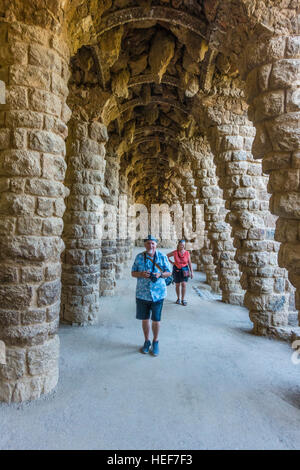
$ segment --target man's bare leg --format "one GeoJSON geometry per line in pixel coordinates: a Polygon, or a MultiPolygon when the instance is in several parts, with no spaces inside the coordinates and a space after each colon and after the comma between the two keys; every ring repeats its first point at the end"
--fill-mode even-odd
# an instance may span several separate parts
{"type": "Polygon", "coordinates": [[[158,336],[160,328],[160,322],[156,321],[152,321],[152,327],[153,337],[153,341],[158,341],[158,336]]]}
{"type": "Polygon", "coordinates": [[[148,319],[146,320],[142,320],[142,326],[145,339],[145,341],[147,341],[149,340],[150,330],[150,320],[148,319]]]}

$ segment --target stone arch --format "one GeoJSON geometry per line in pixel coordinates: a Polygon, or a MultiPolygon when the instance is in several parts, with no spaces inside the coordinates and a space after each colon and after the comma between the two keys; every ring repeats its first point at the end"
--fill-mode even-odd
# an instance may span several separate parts
{"type": "Polygon", "coordinates": [[[151,8],[135,7],[119,10],[103,17],[101,22],[101,26],[97,34],[99,36],[112,29],[130,22],[145,22],[150,20],[170,22],[172,24],[177,25],[190,30],[206,39],[207,31],[207,25],[199,19],[182,11],[173,8],[153,6],[151,8]]]}

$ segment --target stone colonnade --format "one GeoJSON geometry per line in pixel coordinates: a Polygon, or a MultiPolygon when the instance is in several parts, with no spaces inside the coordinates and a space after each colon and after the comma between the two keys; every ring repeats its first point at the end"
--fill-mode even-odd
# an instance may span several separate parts
{"type": "MultiPolygon", "coordinates": [[[[70,54],[54,20],[55,15],[50,14],[47,28],[2,19],[0,23],[1,55],[0,79],[6,84],[6,103],[1,107],[0,116],[0,339],[6,345],[6,364],[0,364],[0,402],[32,400],[54,389],[58,380],[59,339],[57,333],[60,310],[62,322],[81,325],[95,323],[99,315],[99,295],[112,295],[116,278],[122,275],[120,264],[128,262],[132,253],[133,239],[108,240],[102,237],[104,201],[116,206],[119,193],[128,195],[128,204],[135,202],[125,177],[126,172],[112,151],[106,154],[105,145],[108,138],[105,126],[89,117],[85,120],[74,112],[69,125],[67,153],[65,144],[71,112],[67,104],[70,54]]],[[[193,174],[189,171],[185,183],[190,190],[187,200],[194,200],[193,190],[197,180],[198,195],[205,205],[206,239],[200,258],[207,271],[208,281],[215,290],[221,288],[224,302],[240,303],[245,289],[245,305],[249,308],[255,334],[268,334],[288,325],[289,290],[284,269],[288,270],[290,280],[296,288],[296,307],[300,307],[300,173],[299,102],[300,48],[299,36],[271,36],[266,35],[250,41],[243,50],[240,72],[246,81],[249,118],[253,121],[256,131],[246,116],[246,106],[241,97],[237,101],[221,98],[215,106],[217,119],[210,114],[207,135],[213,154],[194,156],[193,174]],[[268,213],[269,202],[271,212],[278,217],[274,239],[274,228],[268,213]],[[262,170],[270,175],[268,189],[272,195],[270,202],[265,190],[266,180],[262,170]],[[238,268],[242,271],[240,286],[238,268]]],[[[185,200],[186,194],[173,180],[181,202],[185,200]]]]}

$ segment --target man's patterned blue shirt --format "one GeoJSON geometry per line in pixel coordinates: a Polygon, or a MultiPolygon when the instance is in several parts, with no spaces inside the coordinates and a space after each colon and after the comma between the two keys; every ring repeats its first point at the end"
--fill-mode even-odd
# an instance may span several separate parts
{"type": "MultiPolygon", "coordinates": [[[[167,290],[165,280],[160,277],[157,281],[153,283],[149,278],[137,278],[136,294],[136,298],[155,302],[161,300],[165,298],[167,294],[167,290]]],[[[150,259],[144,259],[144,253],[139,253],[136,257],[131,270],[132,272],[136,271],[140,272],[145,271],[152,271],[153,264],[150,259]]],[[[159,265],[163,272],[171,272],[170,265],[169,261],[166,255],[156,250],[156,258],[155,263],[159,265]]],[[[154,273],[161,272],[155,265],[154,273]]]]}

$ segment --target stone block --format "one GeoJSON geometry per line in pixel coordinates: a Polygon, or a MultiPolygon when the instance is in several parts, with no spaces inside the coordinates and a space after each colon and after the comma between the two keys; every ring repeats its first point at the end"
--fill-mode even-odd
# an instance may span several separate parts
{"type": "Polygon", "coordinates": [[[19,150],[6,150],[2,152],[2,175],[13,176],[33,176],[31,177],[39,176],[41,171],[40,168],[40,157],[39,153],[31,151],[19,150]]]}
{"type": "Polygon", "coordinates": [[[270,63],[276,60],[281,59],[284,57],[286,43],[286,39],[284,36],[280,37],[276,36],[271,38],[268,40],[262,41],[259,39],[253,43],[252,42],[248,44],[246,49],[247,65],[250,70],[266,62],[266,57],[270,63]]]}
{"type": "Polygon", "coordinates": [[[42,221],[39,217],[18,217],[17,226],[17,228],[18,234],[23,235],[41,235],[42,221]]]}
{"type": "Polygon", "coordinates": [[[30,106],[33,111],[44,112],[55,115],[55,116],[60,117],[61,115],[62,106],[61,99],[54,94],[43,90],[35,89],[31,89],[33,90],[29,90],[29,100],[30,106]]]}
{"type": "Polygon", "coordinates": [[[65,155],[65,143],[63,139],[59,136],[51,132],[41,131],[29,131],[29,147],[33,150],[49,153],[60,154],[65,155]]]}
{"type": "Polygon", "coordinates": [[[64,197],[65,193],[65,188],[63,184],[59,182],[52,181],[43,179],[26,179],[25,192],[38,196],[59,197],[64,197]]]}
{"type": "Polygon", "coordinates": [[[6,149],[10,147],[10,129],[0,129],[0,150],[2,150],[6,149]]]}
{"type": "Polygon", "coordinates": [[[19,149],[24,149],[24,151],[27,147],[27,131],[26,129],[18,128],[20,129],[15,129],[12,133],[12,147],[19,149]]]}
{"type": "Polygon", "coordinates": [[[300,111],[300,88],[290,88],[286,90],[286,112],[295,112],[300,111]]]}
{"type": "Polygon", "coordinates": [[[35,375],[46,374],[50,376],[51,370],[56,370],[58,366],[59,348],[59,339],[56,334],[54,338],[47,341],[43,344],[38,346],[31,347],[28,352],[27,356],[28,370],[30,375],[35,375]]]}
{"type": "Polygon", "coordinates": [[[1,309],[0,312],[0,325],[1,327],[5,327],[13,325],[19,325],[21,322],[21,313],[20,311],[12,310],[5,310],[1,309]]]}
{"type": "Polygon", "coordinates": [[[300,60],[294,59],[285,59],[275,62],[273,65],[269,83],[271,89],[282,88],[287,88],[291,86],[300,86],[300,60]]]}
{"type": "Polygon", "coordinates": [[[285,56],[288,58],[300,58],[300,36],[291,36],[287,38],[286,48],[285,52],[285,56]]]}
{"type": "Polygon", "coordinates": [[[60,198],[59,198],[54,201],[54,215],[58,217],[63,217],[66,207],[64,201],[64,199],[60,198]]]}
{"type": "Polygon", "coordinates": [[[51,217],[43,221],[42,230],[42,234],[46,236],[61,236],[63,231],[63,221],[61,218],[57,217],[51,217]]]}
{"type": "Polygon", "coordinates": [[[58,301],[60,297],[61,288],[61,284],[60,280],[56,280],[51,282],[47,282],[40,286],[38,290],[37,291],[37,302],[38,306],[47,306],[54,303],[58,301]]]}
{"type": "Polygon", "coordinates": [[[277,192],[283,192],[298,191],[300,182],[300,170],[296,169],[290,169],[286,170],[283,169],[279,170],[273,170],[270,174],[268,185],[268,191],[272,193],[277,192]]]}
{"type": "Polygon", "coordinates": [[[43,121],[44,119],[43,114],[27,110],[21,110],[17,111],[6,111],[6,125],[9,127],[24,127],[28,128],[41,129],[43,126],[43,121]]]}
{"type": "Polygon", "coordinates": [[[46,309],[29,309],[25,312],[22,312],[21,316],[22,320],[22,324],[25,325],[37,324],[44,323],[46,320],[46,309]]]}
{"type": "Polygon", "coordinates": [[[90,138],[98,142],[104,142],[108,141],[108,135],[106,126],[104,124],[97,122],[92,122],[89,126],[89,134],[90,138]]]}
{"type": "Polygon", "coordinates": [[[60,75],[62,66],[60,57],[54,52],[48,48],[35,44],[31,44],[29,47],[28,60],[29,64],[42,68],[50,70],[54,70],[56,73],[60,75]]]}
{"type": "Polygon", "coordinates": [[[10,69],[10,73],[9,84],[12,85],[26,86],[36,88],[40,88],[46,90],[50,90],[50,82],[51,78],[48,70],[43,69],[30,65],[26,66],[22,65],[13,65],[10,69]]]}
{"type": "Polygon", "coordinates": [[[269,79],[272,68],[272,64],[267,64],[260,66],[257,73],[258,75],[258,85],[261,92],[263,92],[268,91],[269,87],[269,79]]]}
{"type": "Polygon", "coordinates": [[[252,150],[252,151],[254,158],[261,159],[266,154],[272,151],[273,149],[272,144],[265,129],[264,125],[257,125],[256,128],[257,130],[255,138],[253,143],[252,150]]]}
{"type": "Polygon", "coordinates": [[[9,285],[3,286],[3,284],[0,288],[0,302],[1,308],[5,309],[20,310],[29,306],[31,302],[33,294],[32,286],[20,285],[9,285]]]}
{"type": "Polygon", "coordinates": [[[39,216],[44,217],[50,217],[52,216],[54,211],[53,202],[54,202],[52,198],[37,197],[37,207],[36,212],[39,216]]]}
{"type": "Polygon", "coordinates": [[[7,44],[0,46],[0,61],[2,64],[11,65],[19,64],[25,66],[26,66],[27,62],[27,55],[28,45],[22,42],[16,42],[13,44],[7,44]]]}
{"type": "Polygon", "coordinates": [[[285,95],[284,90],[277,90],[277,91],[266,93],[256,98],[254,102],[255,112],[254,121],[258,122],[266,118],[277,116],[284,113],[285,95]]]}
{"type": "Polygon", "coordinates": [[[28,96],[28,88],[23,86],[20,86],[13,85],[6,87],[6,104],[4,105],[6,109],[22,110],[27,109],[29,105],[28,96]]]}
{"type": "Polygon", "coordinates": [[[18,380],[24,376],[26,372],[26,350],[19,348],[14,348],[6,347],[6,365],[0,364],[0,378],[5,380],[12,381],[18,380]]]}
{"type": "MultiPolygon", "coordinates": [[[[291,154],[288,152],[284,153],[284,152],[277,153],[275,152],[271,152],[265,156],[262,162],[262,168],[264,173],[270,174],[272,170],[277,170],[286,169],[290,168],[291,164],[291,154]]],[[[300,158],[299,160],[299,167],[300,169],[300,158]]],[[[295,168],[299,168],[298,167],[293,165],[295,168]]]]}
{"type": "Polygon", "coordinates": [[[34,197],[22,194],[2,193],[0,200],[0,215],[11,215],[13,216],[28,215],[34,214],[35,208],[35,199],[34,197]]]}
{"type": "Polygon", "coordinates": [[[61,76],[54,72],[52,72],[51,77],[51,89],[52,93],[53,93],[60,96],[65,99],[68,96],[69,90],[67,86],[67,83],[61,76]]]}
{"type": "Polygon", "coordinates": [[[43,154],[42,161],[42,174],[44,178],[46,178],[53,179],[59,181],[64,181],[66,169],[67,167],[66,163],[63,157],[51,155],[49,154],[43,154]]]}
{"type": "Polygon", "coordinates": [[[40,282],[42,281],[44,277],[43,272],[43,268],[35,266],[31,266],[27,267],[22,267],[20,273],[20,279],[22,283],[35,283],[40,282]]]}

